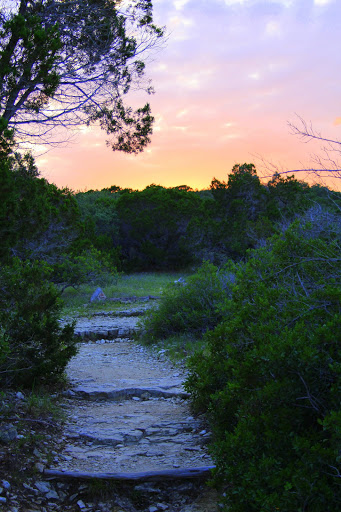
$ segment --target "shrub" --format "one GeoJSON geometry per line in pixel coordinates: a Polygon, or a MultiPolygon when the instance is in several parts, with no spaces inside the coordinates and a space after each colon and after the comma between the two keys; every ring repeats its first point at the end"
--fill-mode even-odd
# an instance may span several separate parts
{"type": "Polygon", "coordinates": [[[232,275],[228,266],[220,269],[208,262],[204,262],[195,275],[189,277],[184,281],[180,280],[173,283],[167,287],[158,309],[150,312],[144,319],[144,339],[151,341],[167,338],[178,333],[200,337],[208,330],[218,324],[222,317],[218,307],[226,298],[229,293],[232,275]]]}
{"type": "Polygon", "coordinates": [[[340,402],[341,368],[341,337],[340,240],[334,236],[337,231],[334,224],[322,237],[315,237],[316,231],[311,223],[302,225],[296,222],[284,235],[273,238],[267,247],[251,252],[248,262],[239,268],[231,297],[224,306],[224,321],[205,336],[205,350],[192,357],[187,388],[192,394],[195,408],[207,411],[214,438],[212,450],[217,466],[215,481],[229,485],[226,491],[225,510],[232,512],[254,512],[294,511],[325,512],[339,510],[341,505],[340,470],[341,415],[340,402]]]}
{"type": "Polygon", "coordinates": [[[12,259],[12,266],[3,266],[0,271],[0,323],[2,327],[0,342],[0,384],[8,386],[31,386],[35,383],[50,383],[59,379],[63,372],[68,361],[76,352],[75,340],[72,325],[60,326],[58,319],[61,306],[58,290],[48,280],[51,271],[47,265],[40,262],[22,262],[18,259],[12,259]]]}

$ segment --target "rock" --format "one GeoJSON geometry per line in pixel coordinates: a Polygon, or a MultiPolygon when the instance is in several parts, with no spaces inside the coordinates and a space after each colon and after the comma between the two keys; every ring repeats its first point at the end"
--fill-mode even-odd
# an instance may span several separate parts
{"type": "Polygon", "coordinates": [[[35,483],[35,487],[41,492],[45,494],[50,492],[49,491],[51,490],[51,486],[49,482],[43,482],[39,481],[35,483]]]}
{"type": "Polygon", "coordinates": [[[11,484],[6,480],[2,480],[2,487],[3,485],[4,489],[9,490],[11,488],[11,484]]]}
{"type": "Polygon", "coordinates": [[[163,503],[157,503],[157,506],[158,510],[164,510],[162,511],[168,510],[169,507],[167,507],[169,506],[163,503]]]}
{"type": "Polygon", "coordinates": [[[143,483],[135,486],[134,489],[139,492],[150,493],[157,493],[159,492],[155,485],[156,484],[148,483],[143,483]]]}
{"type": "Polygon", "coordinates": [[[90,302],[98,301],[107,299],[104,293],[101,288],[97,288],[91,297],[90,302]]]}
{"type": "Polygon", "coordinates": [[[1,427],[0,428],[0,442],[5,443],[3,444],[8,444],[17,438],[18,434],[16,429],[12,424],[8,424],[1,427]]]}
{"type": "Polygon", "coordinates": [[[180,286],[186,286],[187,283],[186,282],[184,278],[182,277],[178,278],[180,279],[174,281],[174,284],[180,286]]]}
{"type": "Polygon", "coordinates": [[[154,506],[149,506],[149,512],[156,512],[158,511],[158,507],[154,506]]]}
{"type": "Polygon", "coordinates": [[[128,432],[124,435],[124,439],[127,444],[134,443],[138,442],[143,436],[143,434],[141,430],[136,430],[128,432]]]}
{"type": "Polygon", "coordinates": [[[59,496],[57,492],[53,490],[49,491],[46,495],[46,498],[49,499],[57,499],[58,501],[59,497],[59,496]]]}
{"type": "Polygon", "coordinates": [[[0,503],[6,503],[7,501],[8,500],[4,497],[0,497],[0,503]]]}
{"type": "Polygon", "coordinates": [[[27,485],[24,481],[23,486],[24,488],[28,490],[30,490],[36,492],[37,492],[36,490],[32,488],[28,483],[27,485]]]}
{"type": "Polygon", "coordinates": [[[86,506],[82,500],[78,500],[80,501],[77,501],[77,504],[80,510],[85,509],[86,507],[86,506]]]}
{"type": "Polygon", "coordinates": [[[19,392],[18,392],[16,393],[16,397],[18,400],[22,400],[26,398],[24,396],[23,393],[19,392]]]}

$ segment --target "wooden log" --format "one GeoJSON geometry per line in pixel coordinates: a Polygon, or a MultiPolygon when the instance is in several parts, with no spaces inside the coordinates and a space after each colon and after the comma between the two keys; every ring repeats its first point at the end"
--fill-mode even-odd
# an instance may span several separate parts
{"type": "Polygon", "coordinates": [[[79,479],[83,480],[96,479],[104,480],[127,481],[158,481],[184,479],[204,478],[207,479],[211,476],[211,472],[216,466],[203,466],[205,467],[184,468],[170,469],[157,471],[153,471],[130,473],[101,473],[53,470],[45,469],[43,475],[49,478],[64,479],[79,479]]]}

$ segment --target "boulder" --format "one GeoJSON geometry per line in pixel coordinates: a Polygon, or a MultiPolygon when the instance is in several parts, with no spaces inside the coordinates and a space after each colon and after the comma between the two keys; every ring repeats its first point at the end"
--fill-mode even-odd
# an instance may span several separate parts
{"type": "Polygon", "coordinates": [[[90,302],[105,300],[106,298],[105,294],[104,293],[101,288],[97,288],[91,297],[90,302]]]}

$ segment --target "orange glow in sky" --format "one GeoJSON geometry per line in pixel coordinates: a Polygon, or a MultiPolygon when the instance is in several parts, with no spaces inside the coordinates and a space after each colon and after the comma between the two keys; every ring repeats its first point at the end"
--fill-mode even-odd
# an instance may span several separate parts
{"type": "Polygon", "coordinates": [[[298,123],[296,114],[312,124],[315,130],[332,139],[341,138],[341,71],[339,63],[341,12],[341,2],[337,0],[209,0],[153,0],[156,23],[167,26],[168,38],[163,49],[152,55],[147,63],[146,73],[152,80],[156,93],[152,96],[139,95],[140,106],[149,100],[156,120],[151,144],[143,153],[135,156],[114,152],[105,145],[106,135],[97,128],[82,129],[67,147],[52,150],[38,158],[39,169],[50,182],[76,190],[99,189],[113,185],[141,189],[152,183],[169,186],[186,184],[194,188],[207,188],[213,177],[224,180],[235,163],[252,162],[261,169],[261,159],[271,162],[283,170],[313,168],[312,155],[320,151],[320,145],[313,143],[305,144],[290,132],[287,122],[298,123]]]}

